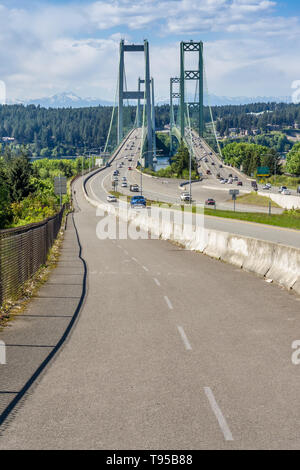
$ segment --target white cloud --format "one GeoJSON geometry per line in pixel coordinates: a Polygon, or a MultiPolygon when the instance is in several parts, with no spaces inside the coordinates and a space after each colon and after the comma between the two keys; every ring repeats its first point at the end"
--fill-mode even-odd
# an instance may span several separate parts
{"type": "MultiPolygon", "coordinates": [[[[8,97],[20,99],[30,97],[34,98],[53,93],[72,89],[83,96],[93,95],[110,100],[114,98],[117,75],[119,40],[124,38],[133,42],[138,35],[141,41],[145,35],[150,40],[151,65],[158,96],[168,96],[169,76],[178,74],[179,60],[178,35],[182,35],[183,39],[200,38],[208,32],[210,40],[205,43],[206,66],[210,90],[217,94],[237,95],[268,94],[282,94],[292,81],[300,78],[300,67],[295,58],[300,45],[299,19],[295,17],[281,17],[274,14],[275,2],[267,0],[116,0],[109,3],[102,1],[61,5],[41,4],[34,9],[9,8],[0,4],[0,79],[6,81],[8,97]],[[157,39],[161,37],[161,45],[157,45],[157,39]],[[155,46],[151,42],[151,38],[155,39],[155,46]],[[216,40],[211,39],[216,32],[216,40]]],[[[135,87],[138,75],[143,75],[143,60],[141,55],[126,55],[128,87],[135,87]]]]}

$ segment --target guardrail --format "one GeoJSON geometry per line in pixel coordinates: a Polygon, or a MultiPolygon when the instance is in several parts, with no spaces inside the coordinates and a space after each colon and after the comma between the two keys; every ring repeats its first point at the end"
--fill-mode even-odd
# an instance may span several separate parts
{"type": "Polygon", "coordinates": [[[17,297],[20,294],[23,284],[33,276],[41,266],[45,264],[49,250],[52,246],[57,236],[60,229],[64,210],[64,206],[56,215],[46,219],[41,222],[31,224],[24,226],[11,229],[0,230],[0,307],[4,301],[17,297]]]}

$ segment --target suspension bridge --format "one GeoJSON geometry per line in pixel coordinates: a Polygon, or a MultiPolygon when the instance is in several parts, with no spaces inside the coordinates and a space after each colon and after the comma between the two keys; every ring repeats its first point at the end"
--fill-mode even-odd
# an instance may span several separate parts
{"type": "MultiPolygon", "coordinates": [[[[154,88],[154,80],[150,72],[150,48],[147,40],[142,44],[125,44],[124,40],[120,40],[120,45],[118,75],[115,99],[111,119],[105,147],[105,152],[109,148],[115,149],[132,129],[140,127],[142,135],[142,143],[140,147],[140,156],[139,163],[144,167],[152,168],[157,156],[156,151],[155,97],[154,88]],[[144,77],[137,77],[137,90],[128,90],[127,85],[125,62],[126,53],[133,53],[136,52],[144,52],[144,77]],[[135,112],[132,114],[132,107],[128,104],[137,101],[135,112]],[[134,122],[130,120],[134,115],[134,122]]],[[[221,150],[219,146],[211,108],[209,98],[203,55],[203,41],[181,41],[179,53],[180,57],[179,73],[177,77],[170,77],[170,156],[172,156],[179,143],[183,140],[193,157],[195,153],[192,135],[192,131],[208,144],[217,148],[221,156],[221,150]],[[208,104],[208,119],[204,120],[204,96],[208,104]],[[187,59],[195,64],[192,69],[187,66],[187,59]],[[194,89],[190,89],[190,84],[194,85],[194,89]]]]}

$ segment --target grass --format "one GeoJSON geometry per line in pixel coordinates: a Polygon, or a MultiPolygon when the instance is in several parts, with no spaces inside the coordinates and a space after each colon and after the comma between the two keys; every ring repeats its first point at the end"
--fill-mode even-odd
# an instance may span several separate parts
{"type": "Polygon", "coordinates": [[[271,200],[272,207],[275,207],[280,208],[280,206],[269,198],[269,197],[265,196],[261,196],[259,195],[255,192],[251,192],[250,194],[245,194],[237,197],[236,203],[260,206],[265,207],[269,207],[269,203],[271,200]]]}
{"type": "Polygon", "coordinates": [[[292,210],[286,211],[282,214],[277,215],[273,214],[270,215],[261,213],[256,213],[240,212],[217,210],[209,209],[205,209],[205,215],[214,216],[231,219],[234,219],[251,222],[269,225],[293,229],[300,230],[300,210],[292,210]]]}
{"type": "MultiPolygon", "coordinates": [[[[256,223],[286,228],[300,230],[300,210],[286,210],[281,214],[271,214],[244,212],[236,212],[228,210],[224,210],[204,208],[204,215],[238,220],[256,223]]],[[[154,204],[160,207],[168,207],[177,210],[190,210],[191,208],[189,205],[175,205],[175,204],[158,201],[147,200],[147,206],[154,204]]],[[[116,192],[109,192],[118,198],[124,196],[122,193],[116,192]]],[[[194,213],[202,211],[202,209],[198,210],[197,206],[192,206],[192,211],[194,213]]],[[[127,196],[127,201],[130,201],[131,196],[127,196]]]]}

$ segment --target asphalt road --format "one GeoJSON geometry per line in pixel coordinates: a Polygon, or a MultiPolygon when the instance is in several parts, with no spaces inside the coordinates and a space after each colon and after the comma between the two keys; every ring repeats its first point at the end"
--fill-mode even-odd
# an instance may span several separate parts
{"type": "Polygon", "coordinates": [[[78,321],[64,347],[3,431],[0,441],[0,449],[299,449],[300,443],[299,366],[292,364],[292,342],[300,338],[299,297],[252,275],[203,255],[183,250],[167,242],[159,240],[100,240],[95,233],[101,219],[83,197],[79,180],[75,183],[77,210],[75,220],[88,270],[88,290],[78,321]]]}
{"type": "MultiPolygon", "coordinates": [[[[187,180],[181,180],[166,178],[154,178],[144,175],[141,182],[141,174],[135,170],[140,154],[139,148],[141,144],[141,129],[136,129],[131,135],[128,140],[128,144],[123,147],[118,157],[113,165],[112,169],[115,170],[122,161],[125,163],[120,175],[118,187],[119,191],[129,195],[130,191],[121,187],[121,176],[127,176],[128,186],[133,183],[143,187],[143,193],[149,199],[175,203],[180,203],[180,195],[183,189],[189,191],[189,185],[182,189],[178,186],[187,180]],[[132,170],[128,171],[130,165],[132,170]],[[132,162],[128,161],[132,158],[132,162]]],[[[236,184],[227,185],[222,185],[216,177],[217,169],[219,161],[215,155],[208,158],[215,161],[215,165],[210,167],[210,163],[201,162],[201,164],[211,168],[212,175],[204,178],[201,182],[192,183],[192,194],[193,200],[197,203],[204,204],[208,198],[213,198],[216,202],[216,208],[226,210],[233,210],[233,202],[229,193],[229,189],[239,189],[240,195],[250,193],[251,189],[250,182],[245,178],[238,178],[243,181],[244,186],[238,188],[236,184]]],[[[236,206],[236,211],[259,212],[267,213],[269,209],[266,207],[251,205],[246,205],[237,201],[236,206]]],[[[226,177],[231,172],[234,177],[237,173],[231,168],[223,168],[223,173],[226,177]]],[[[105,179],[105,187],[108,191],[112,189],[112,178],[105,179]]],[[[276,214],[284,211],[280,208],[272,207],[272,213],[276,214]]],[[[195,151],[199,158],[198,152],[200,151],[197,146],[195,151]]]]}
{"type": "MultiPolygon", "coordinates": [[[[112,190],[113,171],[118,168],[121,162],[125,162],[123,168],[119,168],[120,174],[118,178],[118,190],[126,195],[134,195],[129,189],[130,184],[138,184],[141,188],[141,175],[139,171],[134,170],[137,161],[138,149],[140,145],[140,131],[136,130],[131,136],[127,145],[125,145],[120,153],[111,167],[97,174],[88,182],[87,187],[90,196],[94,199],[101,201],[106,202],[107,193],[112,190]],[[126,176],[128,188],[121,188],[122,176],[126,176]],[[128,162],[128,158],[133,158],[133,162],[128,162]],[[130,164],[133,169],[128,171],[130,164]]],[[[240,221],[238,220],[209,216],[205,216],[205,227],[209,229],[213,229],[261,239],[286,245],[300,247],[300,238],[298,230],[293,230],[261,224],[240,221]]],[[[178,193],[181,191],[178,188],[178,181],[152,178],[148,176],[143,176],[142,183],[143,189],[143,193],[148,199],[157,200],[163,200],[167,202],[179,203],[178,193]]],[[[219,193],[224,196],[224,190],[214,189],[212,194],[219,193]]],[[[211,197],[208,191],[205,189],[207,197],[211,197]]],[[[243,209],[249,211],[249,205],[243,209]]],[[[193,195],[197,191],[193,188],[193,195]]],[[[205,181],[205,187],[209,184],[205,181]]],[[[226,191],[226,198],[229,196],[226,191]]]]}

